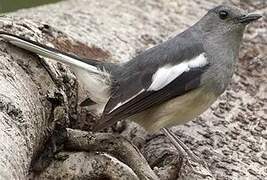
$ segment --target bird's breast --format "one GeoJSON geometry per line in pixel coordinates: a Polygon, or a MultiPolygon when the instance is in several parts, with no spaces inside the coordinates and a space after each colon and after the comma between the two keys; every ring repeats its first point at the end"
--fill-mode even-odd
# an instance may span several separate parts
{"type": "Polygon", "coordinates": [[[208,88],[203,87],[191,91],[185,94],[186,95],[179,96],[162,104],[158,105],[138,114],[130,119],[136,122],[142,126],[147,130],[151,132],[154,132],[164,127],[168,127],[185,123],[193,119],[205,111],[215,101],[217,97],[212,90],[208,88]]]}

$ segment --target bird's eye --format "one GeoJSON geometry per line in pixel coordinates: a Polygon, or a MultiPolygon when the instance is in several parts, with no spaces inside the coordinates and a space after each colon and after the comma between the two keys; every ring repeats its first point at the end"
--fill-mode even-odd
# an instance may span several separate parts
{"type": "Polygon", "coordinates": [[[223,20],[227,18],[228,16],[228,12],[223,10],[219,12],[219,15],[220,19],[224,19],[223,20]]]}

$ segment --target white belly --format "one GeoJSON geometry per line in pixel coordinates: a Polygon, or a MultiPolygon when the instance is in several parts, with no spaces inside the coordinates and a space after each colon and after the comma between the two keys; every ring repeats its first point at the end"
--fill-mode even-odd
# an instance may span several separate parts
{"type": "Polygon", "coordinates": [[[132,117],[130,119],[136,122],[142,126],[148,131],[153,132],[158,130],[164,127],[168,127],[185,123],[193,119],[205,111],[215,101],[217,97],[212,93],[203,88],[199,88],[188,93],[184,95],[168,101],[160,105],[151,108],[132,117]]]}

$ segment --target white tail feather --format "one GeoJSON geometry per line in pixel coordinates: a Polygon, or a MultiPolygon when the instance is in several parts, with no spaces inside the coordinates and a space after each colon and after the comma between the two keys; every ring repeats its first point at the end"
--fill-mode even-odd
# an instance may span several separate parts
{"type": "Polygon", "coordinates": [[[45,57],[57,60],[61,62],[66,64],[75,66],[86,70],[95,73],[99,73],[99,70],[95,67],[93,66],[78,60],[69,56],[56,52],[50,50],[32,43],[22,39],[16,37],[11,35],[5,34],[1,34],[0,32],[0,37],[4,38],[6,40],[12,44],[23,49],[30,51],[45,57]]]}
{"type": "Polygon", "coordinates": [[[45,57],[50,58],[69,65],[75,73],[78,78],[83,85],[85,89],[89,92],[89,96],[91,100],[97,103],[88,108],[90,109],[95,113],[99,115],[103,112],[105,106],[110,96],[110,91],[111,83],[110,74],[103,69],[101,70],[94,66],[83,62],[75,58],[56,51],[51,50],[42,46],[20,38],[11,35],[5,34],[0,33],[0,37],[1,37],[9,42],[14,45],[21,48],[40,55],[45,57]]]}
{"type": "Polygon", "coordinates": [[[101,115],[104,109],[106,104],[110,97],[110,91],[111,83],[110,76],[106,71],[106,73],[103,77],[104,71],[103,74],[90,73],[89,72],[84,70],[75,68],[73,69],[78,78],[81,82],[86,90],[88,90],[88,94],[91,100],[95,102],[96,102],[96,104],[89,107],[96,115],[101,115]]]}

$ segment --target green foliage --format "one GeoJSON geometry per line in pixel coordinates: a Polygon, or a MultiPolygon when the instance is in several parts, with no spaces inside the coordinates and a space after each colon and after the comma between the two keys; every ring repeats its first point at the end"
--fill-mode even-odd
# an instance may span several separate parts
{"type": "Polygon", "coordinates": [[[0,13],[8,12],[23,8],[27,8],[44,4],[53,3],[61,0],[0,0],[0,13]]]}

